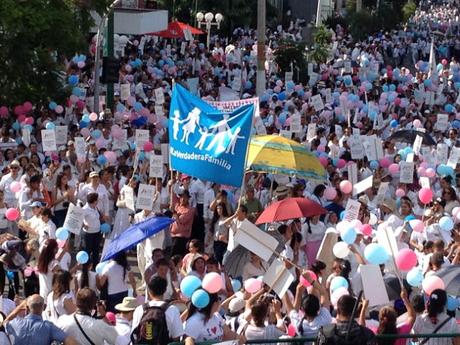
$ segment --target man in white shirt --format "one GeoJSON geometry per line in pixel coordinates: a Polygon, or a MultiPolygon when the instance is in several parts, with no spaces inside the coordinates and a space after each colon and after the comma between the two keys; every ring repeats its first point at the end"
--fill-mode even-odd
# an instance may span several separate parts
{"type": "Polygon", "coordinates": [[[20,182],[21,175],[19,174],[20,170],[20,165],[18,161],[14,159],[9,166],[9,173],[3,176],[0,181],[0,188],[4,193],[4,201],[8,208],[13,208],[17,207],[17,200],[16,193],[12,192],[10,188],[11,183],[15,182],[20,182]]]}
{"type": "Polygon", "coordinates": [[[116,329],[101,319],[96,319],[91,316],[92,311],[96,308],[97,297],[95,292],[88,288],[83,288],[78,291],[76,298],[76,304],[77,310],[75,314],[63,315],[57,320],[57,326],[76,340],[78,344],[82,345],[101,344],[105,342],[109,344],[115,344],[118,338],[118,334],[116,329]]]}
{"type": "Polygon", "coordinates": [[[100,178],[97,172],[94,171],[89,174],[90,182],[79,189],[78,194],[78,198],[83,204],[86,200],[86,197],[91,193],[98,193],[98,202],[97,207],[100,212],[102,217],[106,220],[109,219],[109,203],[108,192],[105,186],[100,183],[100,178]]]}
{"type": "MultiPolygon", "coordinates": [[[[148,307],[165,307],[165,303],[163,299],[163,296],[167,288],[167,280],[158,276],[153,276],[148,285],[148,295],[150,299],[148,303],[148,307]]],[[[184,334],[183,325],[181,320],[179,311],[175,305],[169,305],[165,311],[165,315],[170,341],[178,341],[180,337],[184,334]]],[[[142,305],[136,308],[134,312],[132,326],[132,334],[137,336],[137,329],[144,313],[144,306],[142,305]]]]}
{"type": "Polygon", "coordinates": [[[115,308],[119,313],[116,316],[116,323],[115,328],[119,336],[115,345],[129,345],[131,342],[130,336],[131,332],[133,315],[134,311],[138,305],[136,298],[130,297],[125,297],[121,303],[116,305],[115,308]]]}
{"type": "Polygon", "coordinates": [[[100,221],[100,213],[97,207],[98,203],[98,193],[91,193],[87,195],[87,202],[83,208],[84,212],[83,229],[84,248],[89,255],[95,268],[99,260],[100,243],[102,237],[100,231],[101,222],[100,221]]]}

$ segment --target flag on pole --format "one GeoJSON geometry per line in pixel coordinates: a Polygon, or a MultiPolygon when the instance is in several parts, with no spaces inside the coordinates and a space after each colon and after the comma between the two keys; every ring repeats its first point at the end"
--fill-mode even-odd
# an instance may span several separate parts
{"type": "Polygon", "coordinates": [[[430,52],[429,61],[429,67],[428,78],[430,78],[435,82],[439,81],[438,80],[438,74],[437,69],[435,52],[434,43],[434,39],[432,39],[431,42],[430,52]]]}
{"type": "Polygon", "coordinates": [[[238,108],[229,113],[225,113],[215,108],[193,95],[177,83],[174,88],[171,102],[169,122],[170,156],[171,168],[201,179],[218,183],[240,187],[242,184],[247,150],[250,137],[254,108],[253,104],[245,105],[238,108]]]}

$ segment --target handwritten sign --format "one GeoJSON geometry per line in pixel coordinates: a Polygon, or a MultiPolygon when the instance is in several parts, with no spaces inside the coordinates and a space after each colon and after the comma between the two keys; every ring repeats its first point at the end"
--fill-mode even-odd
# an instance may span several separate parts
{"type": "Polygon", "coordinates": [[[145,143],[149,141],[149,130],[136,129],[135,134],[135,140],[136,148],[142,150],[145,143]]]}
{"type": "Polygon", "coordinates": [[[159,105],[163,104],[165,101],[163,87],[162,89],[161,87],[154,90],[155,99],[155,103],[159,105]]]}
{"type": "Polygon", "coordinates": [[[354,185],[355,184],[358,182],[358,172],[357,165],[355,162],[351,162],[351,163],[347,165],[347,172],[349,181],[354,185]]]}
{"type": "Polygon", "coordinates": [[[138,209],[149,210],[151,211],[153,208],[155,189],[155,187],[151,185],[144,184],[140,184],[138,190],[137,198],[136,201],[136,205],[138,209]]]}
{"type": "Polygon", "coordinates": [[[46,152],[50,152],[57,151],[56,137],[54,129],[44,129],[46,130],[41,130],[42,146],[43,151],[46,152]]]}
{"type": "Polygon", "coordinates": [[[75,147],[75,151],[78,159],[86,159],[86,143],[84,138],[82,137],[75,137],[74,139],[75,147]]]}
{"type": "Polygon", "coordinates": [[[438,114],[437,116],[436,129],[437,129],[443,132],[448,129],[448,115],[446,114],[438,114]]]}
{"type": "Polygon", "coordinates": [[[414,163],[412,162],[407,162],[401,161],[400,164],[400,183],[410,184],[413,183],[414,163]]]}
{"type": "Polygon", "coordinates": [[[124,198],[126,207],[132,211],[135,212],[134,192],[133,188],[129,186],[125,185],[122,190],[123,198],[124,198]]]}
{"type": "Polygon", "coordinates": [[[413,147],[414,153],[418,155],[420,153],[421,145],[422,147],[423,137],[419,135],[416,135],[416,137],[414,141],[413,147]]]}
{"type": "Polygon", "coordinates": [[[158,178],[162,178],[163,176],[163,157],[160,155],[156,155],[152,154],[150,155],[149,176],[150,178],[154,177],[158,178]]]}
{"type": "Polygon", "coordinates": [[[456,169],[457,164],[460,158],[460,148],[456,147],[452,147],[449,158],[446,164],[454,169],[456,169]]]}
{"type": "Polygon", "coordinates": [[[163,163],[169,165],[169,144],[165,143],[162,143],[161,146],[161,154],[163,158],[163,163]]]}
{"type": "Polygon", "coordinates": [[[307,129],[307,137],[306,135],[307,140],[309,140],[313,139],[316,135],[316,131],[317,131],[316,127],[317,127],[316,123],[309,123],[307,129]]]}
{"type": "Polygon", "coordinates": [[[316,112],[320,111],[324,109],[324,104],[322,99],[320,95],[315,95],[311,97],[311,104],[314,108],[316,112]]]}
{"type": "Polygon", "coordinates": [[[389,182],[381,182],[378,189],[377,194],[375,198],[376,205],[380,205],[383,203],[384,199],[389,187],[389,182]]]}
{"type": "Polygon", "coordinates": [[[56,144],[59,145],[65,145],[67,144],[68,134],[68,126],[56,126],[55,128],[56,144]]]}
{"type": "Polygon", "coordinates": [[[286,267],[284,262],[280,259],[275,259],[270,266],[267,271],[263,276],[263,280],[265,284],[269,286],[281,299],[287,291],[290,285],[294,282],[295,278],[286,267]]]}
{"type": "Polygon", "coordinates": [[[352,199],[348,199],[345,210],[345,215],[344,219],[350,222],[356,219],[358,219],[360,207],[361,207],[361,203],[357,201],[352,199]]]}
{"type": "Polygon", "coordinates": [[[291,118],[290,131],[293,133],[299,133],[302,131],[301,120],[300,114],[295,114],[291,116],[291,118]]]}
{"type": "Polygon", "coordinates": [[[79,235],[82,229],[85,212],[84,212],[83,208],[80,207],[71,203],[70,202],[69,206],[63,226],[65,228],[71,232],[77,235],[79,235]]]}
{"type": "Polygon", "coordinates": [[[127,101],[130,96],[130,84],[120,84],[120,99],[123,101],[127,101]]]}
{"type": "Polygon", "coordinates": [[[348,141],[350,148],[352,159],[363,159],[364,157],[364,148],[363,144],[361,140],[361,136],[353,134],[348,141]]]}

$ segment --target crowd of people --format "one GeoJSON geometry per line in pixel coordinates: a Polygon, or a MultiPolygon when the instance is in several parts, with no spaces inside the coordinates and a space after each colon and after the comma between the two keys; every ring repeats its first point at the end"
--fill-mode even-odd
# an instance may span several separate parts
{"type": "MultiPolygon", "coordinates": [[[[417,339],[378,338],[374,335],[444,333],[459,334],[460,212],[458,162],[460,155],[460,53],[458,1],[424,3],[401,30],[376,33],[363,41],[356,41],[339,25],[333,32],[328,62],[310,65],[306,83],[282,77],[272,59],[282,39],[299,40],[301,21],[268,32],[266,92],[259,98],[261,128],[254,128],[254,134],[284,135],[312,151],[326,170],[328,180],[318,181],[253,171],[246,173],[243,188],[228,187],[170,170],[167,157],[169,107],[173,82],[182,84],[205,101],[218,101],[228,94],[254,98],[256,73],[256,32],[237,28],[229,40],[213,36],[209,50],[197,40],[167,40],[152,36],[132,37],[124,50],[119,84],[115,84],[115,109],[94,113],[92,64],[94,48],[65,62],[72,94],[64,104],[25,104],[0,108],[2,125],[0,136],[0,317],[0,344],[154,344],[184,341],[188,345],[204,341],[271,339],[291,337],[317,337],[320,345],[333,338],[360,344],[406,344],[417,339]],[[296,280],[281,297],[261,282],[271,264],[249,250],[237,266],[231,262],[244,246],[234,242],[234,236],[245,219],[253,223],[271,203],[293,197],[308,198],[322,206],[327,213],[269,224],[264,229],[280,241],[280,256],[296,280]],[[108,261],[100,262],[110,243],[132,225],[159,216],[174,218],[171,226],[108,261]],[[363,291],[361,271],[370,264],[379,265],[383,279],[396,281],[398,287],[385,304],[373,304],[363,291]],[[155,188],[151,209],[134,208],[139,183],[155,188]],[[82,231],[71,233],[65,228],[68,212],[75,205],[83,209],[82,231]],[[385,261],[372,250],[380,244],[378,232],[388,232],[395,244],[385,261]],[[162,177],[150,176],[150,159],[154,154],[165,156],[162,177]],[[357,219],[345,220],[348,200],[359,201],[357,219]],[[136,129],[148,129],[149,137],[142,147],[136,147],[136,129]],[[372,183],[356,196],[351,187],[372,176],[372,183]],[[56,151],[46,150],[50,140],[42,130],[54,130],[56,151]],[[451,281],[440,279],[437,273],[450,267],[456,278],[451,281]],[[330,246],[330,258],[319,255],[326,245],[330,246]],[[300,129],[290,126],[300,118],[300,129]],[[327,245],[330,233],[335,240],[327,245]],[[128,260],[137,257],[134,267],[128,260]],[[313,97],[320,94],[320,105],[313,97]],[[395,135],[408,129],[404,136],[395,135]]],[[[460,344],[460,335],[449,338],[418,339],[420,344],[460,344]]]]}

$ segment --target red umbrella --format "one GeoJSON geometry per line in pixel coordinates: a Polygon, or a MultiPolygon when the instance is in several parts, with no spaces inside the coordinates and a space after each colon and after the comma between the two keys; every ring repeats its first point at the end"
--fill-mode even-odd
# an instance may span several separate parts
{"type": "Polygon", "coordinates": [[[188,30],[190,31],[192,35],[196,35],[205,34],[202,31],[187,24],[178,21],[174,21],[170,23],[169,22],[167,29],[162,31],[150,33],[148,33],[148,35],[152,35],[159,36],[165,38],[184,38],[184,30],[188,30]]]}
{"type": "Polygon", "coordinates": [[[286,220],[305,217],[310,217],[327,213],[327,210],[325,209],[319,204],[309,199],[303,198],[289,198],[274,203],[264,210],[257,220],[256,225],[267,223],[286,220]]]}

